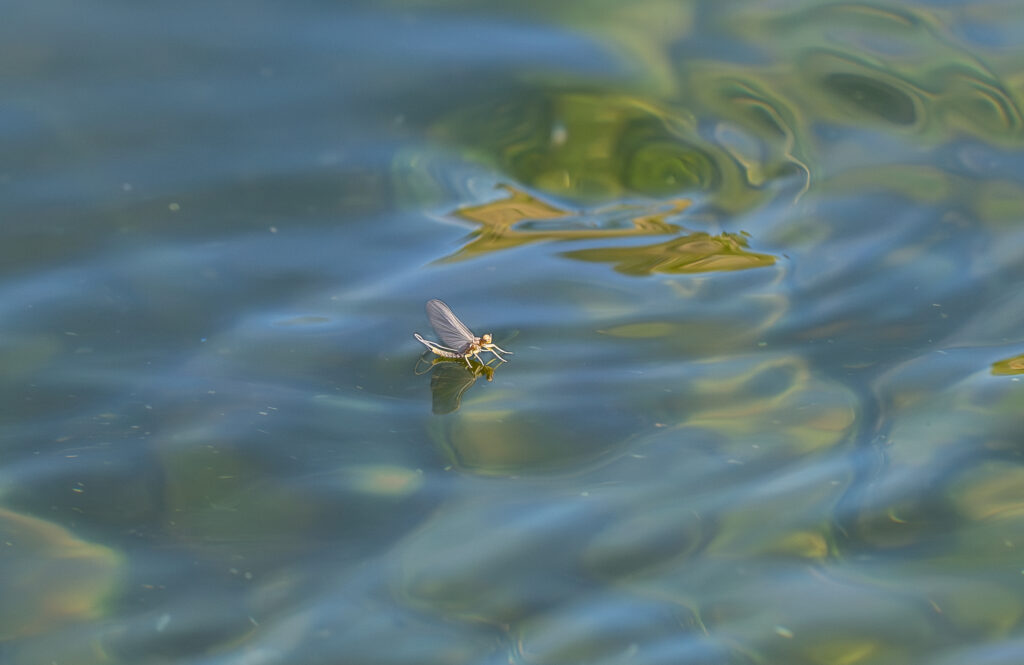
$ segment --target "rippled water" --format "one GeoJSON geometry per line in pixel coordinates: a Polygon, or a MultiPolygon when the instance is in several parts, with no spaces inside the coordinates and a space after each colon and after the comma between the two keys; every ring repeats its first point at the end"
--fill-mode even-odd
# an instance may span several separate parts
{"type": "Polygon", "coordinates": [[[0,659],[5,663],[811,664],[1024,663],[1024,471],[1024,15],[1018,3],[667,2],[271,2],[87,3],[47,0],[10,6],[0,27],[0,219],[0,433],[0,659]],[[423,356],[413,330],[435,340],[422,305],[435,296],[515,355],[485,367],[423,356]]]}

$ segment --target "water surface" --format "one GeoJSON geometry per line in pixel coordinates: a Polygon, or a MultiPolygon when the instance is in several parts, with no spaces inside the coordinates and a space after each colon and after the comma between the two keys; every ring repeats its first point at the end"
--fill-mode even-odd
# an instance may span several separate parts
{"type": "Polygon", "coordinates": [[[1024,464],[1024,225],[1024,15],[1015,3],[635,2],[298,2],[70,3],[15,3],[0,28],[0,195],[0,545],[0,660],[6,663],[813,664],[1012,664],[1024,658],[1024,464]],[[422,358],[413,330],[432,338],[422,305],[435,296],[515,355],[485,368],[422,358]]]}

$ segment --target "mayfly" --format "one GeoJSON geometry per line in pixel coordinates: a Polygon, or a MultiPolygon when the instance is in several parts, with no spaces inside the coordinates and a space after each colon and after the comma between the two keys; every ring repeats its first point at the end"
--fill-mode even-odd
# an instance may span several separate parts
{"type": "Polygon", "coordinates": [[[491,353],[502,362],[507,362],[499,353],[513,354],[494,344],[490,333],[477,337],[459,320],[445,303],[437,299],[427,301],[426,310],[432,327],[440,338],[443,345],[423,338],[418,333],[414,333],[414,337],[436,355],[449,358],[462,358],[471,370],[472,366],[468,358],[475,357],[479,362],[483,362],[478,354],[482,351],[491,353]]]}

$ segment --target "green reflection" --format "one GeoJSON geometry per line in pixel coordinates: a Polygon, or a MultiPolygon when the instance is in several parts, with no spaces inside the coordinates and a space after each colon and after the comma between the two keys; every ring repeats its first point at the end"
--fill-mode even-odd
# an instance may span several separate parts
{"type": "Polygon", "coordinates": [[[710,191],[719,187],[721,175],[710,155],[680,141],[662,137],[657,126],[638,124],[626,130],[622,139],[626,151],[623,157],[624,166],[623,181],[628,190],[655,196],[662,196],[691,191],[710,191]]]}
{"type": "Polygon", "coordinates": [[[723,446],[739,460],[770,454],[774,456],[801,454],[837,445],[847,439],[856,421],[856,400],[849,390],[815,375],[803,358],[781,355],[762,359],[732,359],[719,363],[710,362],[694,377],[688,395],[690,415],[685,424],[715,432],[723,436],[723,446]]]}
{"type": "Polygon", "coordinates": [[[962,132],[996,142],[1019,144],[1024,121],[1018,99],[985,58],[947,36],[947,16],[926,7],[890,7],[851,3],[807,3],[804,9],[781,14],[773,8],[750,7],[750,11],[733,13],[730,26],[739,38],[763,47],[770,60],[799,63],[793,74],[767,69],[758,75],[775,79],[775,90],[787,90],[788,99],[806,109],[809,117],[855,127],[881,121],[894,129],[915,131],[940,143],[962,132]]]}
{"type": "Polygon", "coordinates": [[[899,128],[914,126],[921,120],[924,92],[908,81],[893,72],[884,70],[860,54],[844,53],[825,47],[809,48],[800,54],[800,66],[805,79],[806,93],[822,108],[816,109],[816,114],[844,124],[853,120],[863,123],[880,121],[899,128]]]}
{"type": "Polygon", "coordinates": [[[922,203],[934,204],[947,199],[955,187],[959,189],[960,181],[939,168],[922,165],[881,165],[868,168],[850,169],[822,182],[818,191],[822,193],[853,194],[863,194],[869,192],[891,192],[922,203]]]}
{"type": "Polygon", "coordinates": [[[965,188],[974,194],[973,198],[978,215],[984,220],[1000,226],[1011,226],[1016,227],[1024,216],[1024,190],[1019,184],[1003,180],[987,179],[985,180],[976,180],[965,183],[965,188]]]}
{"type": "Polygon", "coordinates": [[[873,76],[853,73],[835,72],[823,75],[822,86],[831,93],[856,109],[900,125],[911,125],[917,120],[916,103],[911,97],[896,86],[879,79],[877,73],[873,76]]]}
{"type": "Polygon", "coordinates": [[[716,195],[733,190],[743,182],[738,167],[721,147],[703,137],[697,128],[695,115],[681,107],[660,105],[649,99],[608,92],[521,90],[513,97],[469,107],[442,120],[433,128],[436,138],[465,146],[469,156],[495,165],[518,182],[551,194],[581,200],[605,200],[631,194],[658,197],[700,192],[716,195]]]}

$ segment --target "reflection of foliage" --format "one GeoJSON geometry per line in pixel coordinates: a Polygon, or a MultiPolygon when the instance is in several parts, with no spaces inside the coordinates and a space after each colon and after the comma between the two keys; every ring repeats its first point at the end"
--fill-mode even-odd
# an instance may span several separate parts
{"type": "MultiPolygon", "coordinates": [[[[671,200],[671,208],[654,213],[647,208],[623,205],[590,211],[585,215],[546,203],[527,193],[508,186],[502,186],[511,195],[507,198],[458,210],[455,216],[479,225],[469,242],[445,261],[459,260],[539,241],[593,239],[675,234],[681,229],[665,219],[680,213],[690,206],[688,199],[671,200]]],[[[616,270],[629,275],[646,275],[654,273],[680,274],[738,270],[773,265],[777,257],[750,251],[744,235],[725,233],[715,236],[700,231],[653,245],[588,249],[566,252],[563,256],[584,261],[617,263],[616,270]]]]}
{"type": "Polygon", "coordinates": [[[690,427],[699,427],[723,435],[723,441],[735,442],[731,452],[739,458],[762,454],[748,445],[749,437],[756,434],[772,455],[809,451],[837,445],[847,437],[856,420],[855,400],[849,390],[815,376],[809,365],[800,357],[785,355],[766,355],[709,363],[693,376],[690,392],[683,396],[692,414],[685,424],[690,427]],[[777,449],[772,445],[765,445],[770,437],[777,437],[777,449]]]}
{"type": "Polygon", "coordinates": [[[693,115],[676,108],[659,106],[648,100],[625,95],[596,92],[558,92],[522,90],[513,95],[467,108],[434,127],[435,137],[468,146],[476,158],[491,162],[522,183],[550,193],[582,199],[608,199],[631,193],[652,196],[664,196],[697,191],[716,193],[725,181],[733,187],[744,179],[726,153],[700,134],[693,115]]]}
{"type": "Polygon", "coordinates": [[[666,137],[664,129],[655,122],[648,120],[634,122],[623,130],[623,134],[619,142],[619,149],[623,152],[622,177],[623,183],[629,190],[654,195],[670,195],[677,192],[696,191],[716,191],[720,185],[720,172],[711,154],[679,140],[666,137]]]}
{"type": "Polygon", "coordinates": [[[915,122],[917,115],[915,100],[895,85],[888,83],[880,73],[874,71],[872,76],[861,73],[832,72],[822,75],[821,85],[826,91],[849,104],[853,108],[867,116],[876,116],[897,125],[910,125],[915,122]]]}
{"type": "Polygon", "coordinates": [[[716,236],[701,232],[657,244],[633,247],[623,247],[590,249],[567,252],[563,256],[583,261],[616,263],[615,269],[625,274],[639,276],[657,273],[677,274],[740,270],[774,265],[776,256],[748,251],[746,239],[742,235],[726,233],[716,236]]]}
{"type": "Polygon", "coordinates": [[[774,89],[787,91],[786,96],[823,118],[842,124],[882,121],[893,127],[931,134],[942,140],[957,130],[996,141],[1016,141],[1024,122],[1018,101],[993,69],[973,52],[948,39],[940,17],[924,8],[896,9],[856,3],[812,4],[805,11],[779,15],[774,9],[763,12],[757,9],[736,14],[734,21],[739,38],[762,44],[775,59],[797,63],[796,76],[765,74],[776,79],[774,89]]]}
{"type": "MultiPolygon", "coordinates": [[[[845,167],[888,165],[896,177],[879,178],[882,187],[903,190],[914,184],[911,169],[930,169],[896,154],[880,160],[857,139],[891,134],[937,146],[965,135],[1009,147],[1020,145],[1024,123],[1016,72],[1020,69],[1012,50],[950,38],[947,14],[921,6],[895,7],[861,3],[823,3],[813,0],[790,3],[783,12],[777,6],[746,2],[701,12],[661,0],[641,0],[624,8],[613,2],[584,3],[588,11],[530,2],[527,10],[608,44],[645,82],[603,87],[588,79],[544,72],[505,81],[500,93],[469,96],[430,125],[430,138],[459,148],[460,158],[482,164],[529,188],[579,200],[608,200],[629,195],[698,197],[712,214],[732,214],[752,209],[784,192],[798,196],[845,167]],[[713,56],[680,57],[690,36],[710,29],[735,44],[737,53],[758,52],[756,61],[713,56]],[[821,165],[825,156],[840,168],[825,171],[821,165]]],[[[978,7],[979,25],[997,26],[999,10],[978,7]]],[[[419,164],[417,185],[431,180],[419,164]]],[[[934,189],[931,199],[949,196],[943,189],[934,189]]]]}
{"type": "Polygon", "coordinates": [[[672,207],[666,211],[654,213],[636,206],[617,206],[607,211],[598,211],[585,218],[574,211],[561,208],[542,201],[525,192],[503,185],[504,190],[510,193],[510,197],[480,205],[460,209],[454,214],[459,218],[479,225],[470,242],[445,260],[459,260],[539,241],[660,235],[677,232],[679,227],[666,221],[666,217],[679,213],[688,207],[690,202],[684,199],[671,202],[672,207]]]}
{"type": "Polygon", "coordinates": [[[1013,375],[1024,374],[1024,354],[993,363],[991,371],[993,375],[1013,375]]]}

